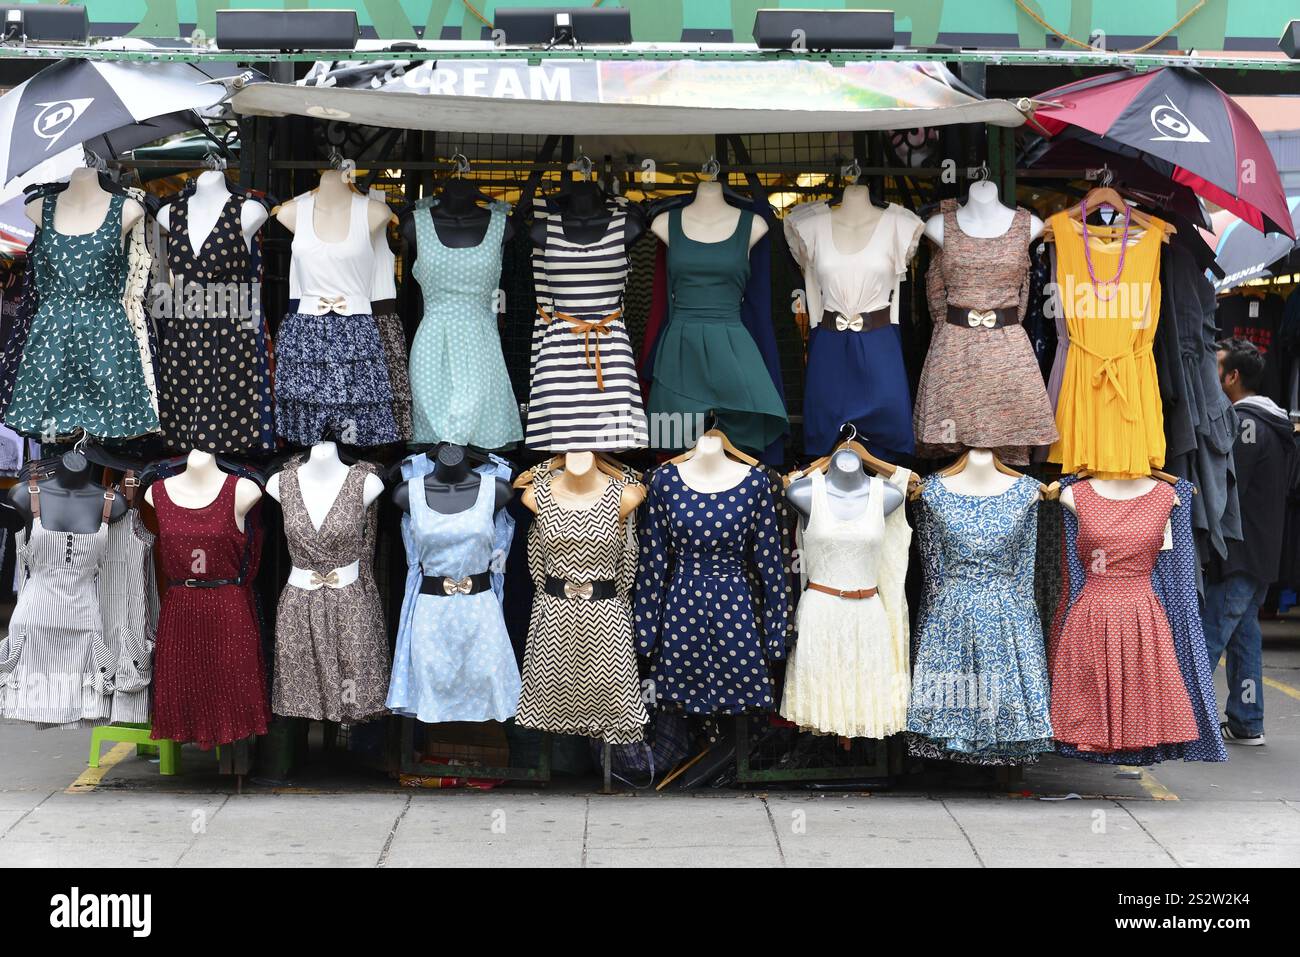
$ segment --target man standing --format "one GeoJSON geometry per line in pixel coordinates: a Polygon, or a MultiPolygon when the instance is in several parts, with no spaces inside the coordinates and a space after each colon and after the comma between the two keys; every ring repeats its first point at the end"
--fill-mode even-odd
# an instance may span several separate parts
{"type": "Polygon", "coordinates": [[[1212,563],[1205,592],[1204,633],[1212,668],[1226,651],[1227,688],[1226,719],[1220,726],[1225,742],[1259,747],[1265,744],[1262,691],[1262,635],[1257,618],[1269,586],[1278,578],[1283,542],[1283,530],[1296,444],[1289,416],[1272,399],[1258,394],[1265,375],[1265,359],[1254,344],[1236,337],[1217,343],[1218,370],[1222,390],[1232,403],[1241,424],[1233,448],[1244,540],[1227,542],[1228,556],[1212,563]]]}

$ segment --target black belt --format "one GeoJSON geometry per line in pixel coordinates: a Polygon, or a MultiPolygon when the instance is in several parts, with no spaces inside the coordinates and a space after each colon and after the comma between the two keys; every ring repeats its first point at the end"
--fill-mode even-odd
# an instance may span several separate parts
{"type": "Polygon", "coordinates": [[[230,585],[240,586],[244,584],[243,579],[239,578],[208,580],[192,579],[177,579],[169,580],[169,586],[181,586],[191,588],[215,588],[230,585]]]}
{"type": "Polygon", "coordinates": [[[491,589],[491,572],[484,572],[461,578],[446,576],[423,576],[420,589],[421,594],[443,596],[450,596],[458,594],[475,594],[491,589]]]}
{"type": "Polygon", "coordinates": [[[546,593],[556,598],[586,600],[604,600],[616,597],[616,589],[614,580],[598,580],[580,583],[567,581],[563,579],[547,576],[543,586],[546,593]]]}
{"type": "Polygon", "coordinates": [[[985,310],[968,308],[949,304],[947,308],[946,321],[951,324],[973,329],[998,328],[1018,324],[1018,308],[1014,306],[985,310]]]}
{"type": "Polygon", "coordinates": [[[863,312],[851,314],[845,314],[832,310],[824,310],[821,322],[823,326],[841,331],[867,332],[882,328],[891,324],[890,306],[886,306],[869,312],[863,312]]]}

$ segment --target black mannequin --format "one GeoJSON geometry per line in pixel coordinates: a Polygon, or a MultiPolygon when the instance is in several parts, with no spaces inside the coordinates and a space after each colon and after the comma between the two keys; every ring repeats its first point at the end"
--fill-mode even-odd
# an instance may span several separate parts
{"type": "MultiPolygon", "coordinates": [[[[453,179],[448,181],[438,195],[438,204],[427,209],[411,209],[402,214],[400,221],[400,232],[406,244],[409,262],[414,262],[418,257],[415,215],[429,215],[432,219],[439,241],[449,248],[469,248],[477,246],[483,242],[490,224],[490,210],[478,204],[485,198],[471,180],[453,179]]],[[[502,240],[504,245],[513,235],[513,223],[507,218],[502,240]]]]}
{"type": "MultiPolygon", "coordinates": [[[[596,182],[575,182],[551,199],[551,204],[560,211],[565,238],[572,242],[584,245],[595,243],[603,238],[613,214],[607,204],[605,194],[596,182]]],[[[646,232],[646,223],[640,206],[630,202],[625,208],[627,213],[624,229],[624,246],[630,247],[646,232]]],[[[546,220],[537,220],[530,229],[530,240],[536,246],[544,246],[546,239],[546,220]]]]}
{"type": "MultiPolygon", "coordinates": [[[[75,450],[64,454],[55,466],[54,475],[38,483],[42,526],[47,530],[64,533],[94,533],[101,525],[105,488],[91,481],[89,462],[83,454],[75,450]]],[[[22,518],[25,527],[30,528],[32,518],[31,495],[26,482],[21,481],[9,490],[9,500],[22,518]]],[[[113,522],[124,516],[129,508],[124,496],[118,494],[111,504],[109,520],[113,522]]]]}
{"type": "MultiPolygon", "coordinates": [[[[480,477],[470,466],[463,447],[447,443],[438,448],[433,471],[424,477],[426,500],[431,509],[442,514],[454,514],[474,507],[480,485],[480,477]]],[[[507,504],[512,494],[512,488],[506,480],[497,478],[495,490],[494,514],[507,504]]],[[[411,511],[407,482],[401,482],[394,489],[392,499],[395,505],[405,513],[411,511]]]]}

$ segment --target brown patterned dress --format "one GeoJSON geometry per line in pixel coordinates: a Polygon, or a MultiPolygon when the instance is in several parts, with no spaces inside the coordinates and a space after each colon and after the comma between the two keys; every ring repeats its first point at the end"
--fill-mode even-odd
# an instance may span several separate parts
{"type": "Polygon", "coordinates": [[[943,200],[944,247],[934,252],[927,275],[927,296],[935,330],[918,386],[913,420],[919,455],[937,458],[971,448],[993,448],[1002,460],[1015,465],[1028,463],[1028,446],[1051,445],[1058,437],[1053,410],[1029,340],[1019,321],[1024,317],[1028,294],[1030,212],[1018,207],[1005,235],[984,239],[964,234],[957,220],[955,199],[943,200]],[[994,328],[956,326],[946,321],[948,304],[978,310],[1017,307],[1017,323],[994,328]]]}
{"type": "Polygon", "coordinates": [[[378,502],[367,509],[363,506],[366,477],[377,470],[367,462],[353,464],[320,529],[315,527],[307,511],[297,473],[303,458],[295,457],[280,474],[280,495],[286,538],[293,566],[326,575],[360,560],[358,578],[341,588],[326,584],[310,589],[286,583],[277,610],[272,712],[279,715],[358,724],[384,713],[390,663],[383,613],[372,571],[378,502]]]}

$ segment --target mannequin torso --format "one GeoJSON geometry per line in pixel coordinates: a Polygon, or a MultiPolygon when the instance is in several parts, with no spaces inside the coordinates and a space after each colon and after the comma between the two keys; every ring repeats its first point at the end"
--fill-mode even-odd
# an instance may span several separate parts
{"type": "Polygon", "coordinates": [[[957,494],[984,497],[999,495],[1010,489],[1018,480],[1018,476],[1008,475],[997,469],[994,454],[989,449],[970,449],[962,471],[952,475],[942,476],[938,479],[945,488],[957,494]]]}
{"type": "MultiPolygon", "coordinates": [[[[418,244],[415,215],[424,215],[431,217],[439,242],[450,248],[468,248],[480,245],[486,236],[490,224],[491,210],[479,204],[482,196],[472,181],[455,179],[447,182],[438,195],[438,203],[427,209],[412,209],[403,214],[400,221],[400,231],[407,248],[408,261],[413,262],[418,258],[418,244]]],[[[513,223],[507,218],[501,244],[507,243],[513,237],[513,223]]]]}
{"type": "MultiPolygon", "coordinates": [[[[586,451],[565,453],[565,469],[552,479],[551,490],[556,500],[565,508],[577,511],[585,510],[596,502],[610,484],[611,478],[596,467],[594,454],[586,451]]],[[[629,485],[623,489],[620,498],[620,519],[626,519],[645,499],[645,490],[640,485],[629,485]]],[[[537,504],[534,489],[531,485],[522,492],[521,502],[536,514],[537,504]]]]}
{"type": "MultiPolygon", "coordinates": [[[[308,515],[314,527],[319,531],[343,487],[351,468],[339,458],[336,444],[330,440],[313,445],[307,458],[298,468],[297,477],[308,515]]],[[[384,490],[383,482],[373,473],[366,476],[363,494],[363,506],[368,508],[384,490]]],[[[277,501],[282,501],[278,472],[267,481],[266,492],[277,501]]]]}
{"type": "Polygon", "coordinates": [[[700,437],[690,457],[677,466],[683,482],[694,491],[707,494],[723,492],[740,485],[751,472],[752,467],[729,457],[719,436],[705,434],[700,437]]]}
{"type": "MultiPolygon", "coordinates": [[[[199,175],[194,192],[188,199],[187,214],[191,245],[196,250],[201,249],[220,218],[223,208],[231,196],[225,174],[219,171],[207,170],[199,175]]],[[[256,235],[270,216],[262,203],[249,199],[242,202],[240,215],[241,231],[251,253],[256,235]]],[[[171,204],[161,208],[156,218],[163,230],[170,232],[171,204]]]]}
{"type": "MultiPolygon", "coordinates": [[[[846,448],[833,454],[826,476],[826,489],[831,511],[839,520],[850,520],[862,514],[870,498],[871,480],[857,454],[846,448]]],[[[811,515],[813,496],[812,478],[806,476],[793,481],[786,492],[787,498],[806,521],[811,515]]],[[[903,493],[887,482],[882,484],[884,499],[884,514],[888,515],[904,502],[903,493]]]]}
{"type": "MultiPolygon", "coordinates": [[[[349,234],[352,198],[357,195],[339,170],[331,170],[322,174],[312,207],[314,215],[313,227],[318,238],[325,243],[343,242],[349,234]]],[[[391,214],[386,205],[373,201],[367,202],[367,229],[373,239],[390,221],[391,214]]],[[[298,205],[296,201],[292,200],[281,206],[275,218],[292,233],[296,232],[298,205]]]]}
{"type": "MultiPolygon", "coordinates": [[[[574,243],[588,245],[598,242],[604,237],[612,216],[611,211],[606,204],[604,194],[595,183],[580,183],[559,194],[552,202],[560,211],[565,238],[574,243]]],[[[629,248],[645,233],[645,224],[635,204],[628,204],[624,228],[624,245],[629,248]]],[[[530,229],[530,240],[536,246],[544,246],[547,238],[546,221],[538,219],[530,229]]]]}
{"type": "MultiPolygon", "coordinates": [[[[736,230],[742,211],[726,203],[721,183],[716,181],[706,181],[699,184],[694,200],[681,210],[682,229],[690,239],[700,243],[716,243],[723,242],[730,238],[736,230]]],[[[669,213],[664,212],[654,218],[650,229],[665,245],[669,244],[669,213]]],[[[762,216],[755,215],[752,219],[751,232],[748,245],[750,249],[767,233],[767,225],[762,216]]]]}
{"type": "MultiPolygon", "coordinates": [[[[970,187],[966,203],[957,208],[956,217],[962,231],[968,236],[975,238],[996,238],[1006,234],[1012,223],[1016,210],[1005,206],[1000,202],[996,185],[990,181],[980,181],[970,187]]],[[[929,218],[925,226],[925,235],[941,248],[944,241],[943,216],[941,212],[929,218]]],[[[1044,223],[1039,217],[1030,213],[1030,241],[1038,238],[1043,233],[1044,223]]]]}
{"type": "MultiPolygon", "coordinates": [[[[101,187],[97,170],[81,167],[72,172],[67,189],[47,198],[55,203],[53,219],[55,231],[65,235],[83,235],[95,232],[104,222],[113,195],[101,187]]],[[[126,236],[144,216],[144,208],[133,199],[127,199],[122,206],[122,235],[126,236]]],[[[29,219],[37,225],[41,226],[44,198],[38,198],[26,204],[25,211],[29,219]]]]}
{"type": "MultiPolygon", "coordinates": [[[[79,534],[95,532],[101,526],[105,487],[90,480],[90,466],[83,454],[74,451],[64,454],[56,465],[54,475],[37,483],[42,526],[48,531],[79,534]]],[[[33,517],[32,498],[27,482],[19,482],[9,490],[8,498],[23,520],[25,527],[30,528],[33,517]]],[[[124,495],[117,495],[111,505],[109,521],[114,522],[125,514],[128,508],[124,495]]]]}
{"type": "MultiPolygon", "coordinates": [[[[471,468],[463,447],[445,443],[437,452],[434,470],[425,476],[424,486],[427,503],[433,511],[443,514],[455,514],[473,507],[477,499],[481,481],[480,475],[471,468]]],[[[499,477],[495,482],[494,513],[506,505],[512,494],[511,485],[499,477]]],[[[392,497],[394,504],[404,512],[410,513],[409,489],[406,481],[395,485],[392,497]]]]}
{"type": "Polygon", "coordinates": [[[850,185],[845,188],[839,205],[831,208],[831,227],[834,246],[844,255],[852,256],[862,251],[870,241],[885,211],[872,202],[868,186],[850,185]]]}
{"type": "MultiPolygon", "coordinates": [[[[210,453],[192,449],[188,454],[186,468],[180,473],[164,480],[168,496],[179,508],[200,509],[206,507],[216,500],[228,475],[218,467],[215,457],[210,453]]],[[[247,514],[260,499],[262,494],[261,490],[253,480],[240,477],[235,485],[235,514],[237,527],[243,532],[247,514]]],[[[152,506],[154,502],[152,485],[145,493],[145,500],[152,506]]]]}

